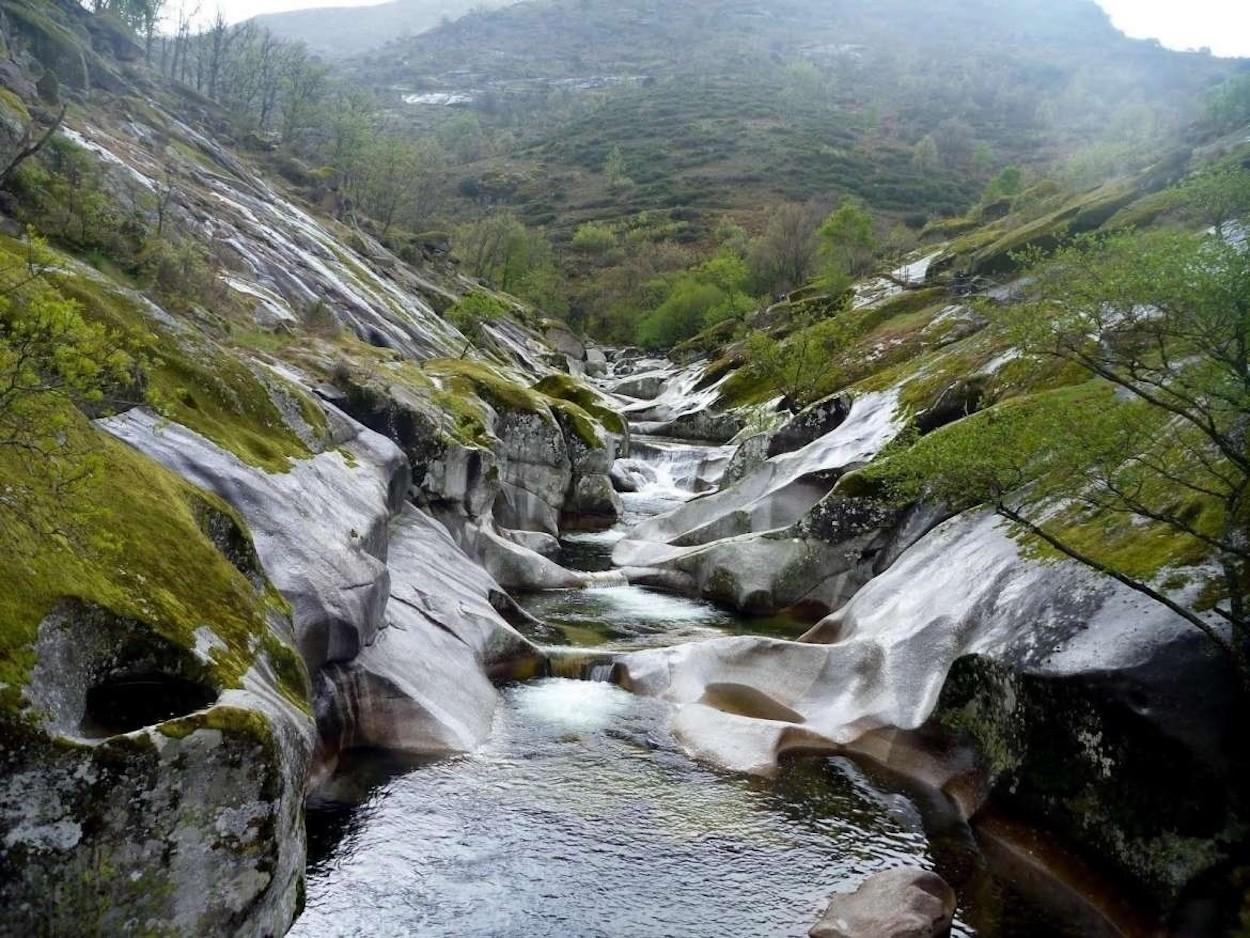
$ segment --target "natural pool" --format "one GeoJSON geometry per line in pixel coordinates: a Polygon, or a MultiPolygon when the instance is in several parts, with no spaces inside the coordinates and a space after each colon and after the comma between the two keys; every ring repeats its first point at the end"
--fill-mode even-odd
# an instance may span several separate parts
{"type": "MultiPolygon", "coordinates": [[[[688,759],[668,731],[669,707],[606,683],[548,679],[504,688],[490,741],[475,753],[422,766],[359,753],[309,808],[310,859],[307,908],[291,934],[298,936],[605,936],[705,938],[806,935],[835,891],[851,889],[868,873],[904,863],[936,868],[958,888],[961,903],[955,933],[1030,937],[1082,933],[1058,924],[992,875],[966,826],[861,771],[847,759],[790,759],[775,779],[761,780],[721,772],[688,759]]],[[[524,608],[546,623],[546,641],[620,651],[750,631],[794,638],[807,626],[790,620],[747,620],[698,600],[621,586],[523,596],[524,608]]],[[[561,562],[580,569],[608,570],[611,548],[628,526],[690,497],[669,481],[646,492],[626,496],[627,519],[614,531],[566,537],[561,562]]]]}

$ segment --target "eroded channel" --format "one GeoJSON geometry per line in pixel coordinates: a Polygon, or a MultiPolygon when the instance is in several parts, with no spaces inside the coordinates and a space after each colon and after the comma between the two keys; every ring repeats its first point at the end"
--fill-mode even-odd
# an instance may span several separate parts
{"type": "MultiPolygon", "coordinates": [[[[955,935],[1078,935],[1082,930],[1031,903],[993,875],[966,826],[945,817],[922,797],[890,789],[844,758],[787,759],[776,779],[762,780],[720,772],[688,759],[667,730],[669,707],[602,682],[546,679],[505,688],[489,742],[472,754],[420,766],[356,753],[308,810],[310,854],[307,909],[291,934],[298,936],[683,936],[804,936],[835,891],[850,889],[866,874],[905,863],[939,869],[961,894],[955,935]]],[[[744,633],[796,637],[806,625],[784,619],[748,620],[704,602],[626,585],[522,596],[522,605],[546,625],[530,636],[549,645],[624,651],[744,633]]],[[[612,531],[569,535],[563,540],[562,564],[585,570],[609,570],[611,547],[633,525],[693,497],[708,448],[662,441],[643,449],[656,470],[656,480],[625,496],[626,518],[612,531]]]]}

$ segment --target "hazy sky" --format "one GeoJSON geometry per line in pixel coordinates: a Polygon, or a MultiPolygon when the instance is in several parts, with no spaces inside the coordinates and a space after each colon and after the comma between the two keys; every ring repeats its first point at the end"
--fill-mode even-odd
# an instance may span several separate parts
{"type": "Polygon", "coordinates": [[[1218,55],[1250,56],[1250,3],[1245,0],[1098,0],[1119,28],[1131,36],[1139,38],[1159,38],[1165,45],[1181,49],[1209,47],[1218,55]]]}
{"type": "MultiPolygon", "coordinates": [[[[1167,46],[1182,49],[1210,46],[1216,54],[1250,56],[1250,0],[1097,0],[1111,14],[1117,26],[1133,37],[1158,38],[1167,46]]],[[[378,0],[217,0],[199,0],[201,10],[214,11],[219,4],[231,20],[242,20],[261,13],[318,6],[357,6],[368,5],[378,0]]]]}

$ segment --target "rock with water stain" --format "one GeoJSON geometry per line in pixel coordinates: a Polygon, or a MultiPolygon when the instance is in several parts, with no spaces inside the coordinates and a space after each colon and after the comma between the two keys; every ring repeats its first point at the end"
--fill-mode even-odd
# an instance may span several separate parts
{"type": "Polygon", "coordinates": [[[937,938],[949,933],[956,908],[956,897],[950,886],[937,874],[920,869],[900,868],[869,876],[854,893],[835,896],[821,920],[809,932],[810,938],[937,938]]]}
{"type": "Polygon", "coordinates": [[[849,416],[830,431],[795,452],[774,456],[726,487],[638,526],[614,548],[613,559],[620,566],[683,573],[698,594],[741,610],[762,615],[805,603],[827,611],[843,603],[872,573],[872,555],[893,536],[896,520],[890,512],[864,501],[830,498],[831,490],[843,474],[873,458],[901,429],[895,414],[896,397],[891,391],[866,395],[851,407],[849,416]]]}
{"type": "Polygon", "coordinates": [[[473,750],[490,733],[498,696],[490,678],[507,679],[537,672],[542,654],[503,620],[496,606],[509,602],[498,584],[459,549],[445,528],[413,507],[407,507],[392,525],[388,559],[392,583],[385,625],[374,642],[353,661],[326,670],[328,688],[319,717],[323,738],[332,738],[331,750],[380,749],[420,756],[440,756],[473,750]]]}

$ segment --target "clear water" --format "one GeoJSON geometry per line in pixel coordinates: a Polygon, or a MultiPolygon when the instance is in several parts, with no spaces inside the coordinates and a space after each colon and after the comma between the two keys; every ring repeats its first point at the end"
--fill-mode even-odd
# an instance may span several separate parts
{"type": "MultiPolygon", "coordinates": [[[[299,938],[390,936],[709,938],[805,935],[836,891],[853,889],[866,874],[901,864],[936,868],[959,888],[961,901],[955,935],[1002,935],[1024,938],[1071,934],[991,876],[966,827],[885,784],[874,784],[846,759],[811,758],[787,761],[776,780],[759,780],[720,772],[687,759],[668,731],[669,708],[660,701],[636,697],[610,684],[552,679],[502,689],[493,734],[479,752],[420,766],[376,754],[358,753],[308,808],[310,858],[307,908],[291,933],[299,938]]],[[[624,649],[700,640],[728,633],[799,634],[802,622],[745,620],[706,603],[631,586],[539,594],[521,599],[530,612],[547,621],[546,641],[624,649]]],[[[661,486],[626,498],[628,518],[612,531],[566,537],[562,562],[583,569],[608,569],[611,547],[633,523],[680,503],[691,494],[661,486]]]]}
{"type": "MultiPolygon", "coordinates": [[[[797,777],[790,788],[725,776],[687,760],[666,732],[667,708],[609,685],[553,679],[507,689],[491,742],[479,753],[401,774],[371,788],[364,804],[355,810],[313,807],[309,823],[323,834],[314,840],[307,909],[293,933],[298,936],[364,935],[481,936],[769,936],[806,934],[840,883],[904,861],[931,865],[919,816],[907,801],[883,796],[849,776],[831,776],[816,800],[797,777]]],[[[374,782],[367,764],[361,774],[339,780],[342,796],[350,801],[355,784],[374,782]]]]}

